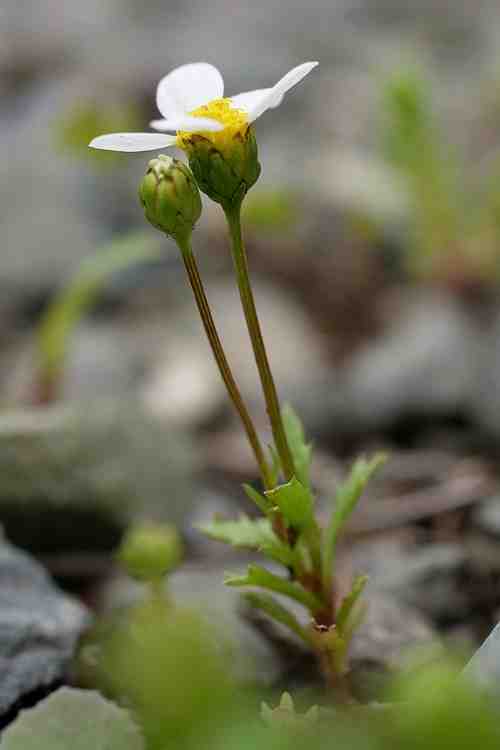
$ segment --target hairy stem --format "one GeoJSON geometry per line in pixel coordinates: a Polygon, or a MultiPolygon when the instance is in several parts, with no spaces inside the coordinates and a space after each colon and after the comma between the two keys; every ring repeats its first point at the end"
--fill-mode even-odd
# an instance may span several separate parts
{"type": "Polygon", "coordinates": [[[243,309],[263,390],[275,444],[286,480],[290,480],[294,474],[294,464],[284,429],[278,397],[267,354],[258,317],[249,275],[247,258],[241,231],[241,203],[223,207],[229,227],[233,260],[243,309]]]}
{"type": "Polygon", "coordinates": [[[246,407],[229,365],[217,331],[191,246],[190,239],[178,242],[181,251],[184,264],[206,334],[221,375],[229,395],[239,415],[257,462],[263,483],[266,489],[271,489],[273,485],[271,472],[261,444],[251,418],[246,407]]]}

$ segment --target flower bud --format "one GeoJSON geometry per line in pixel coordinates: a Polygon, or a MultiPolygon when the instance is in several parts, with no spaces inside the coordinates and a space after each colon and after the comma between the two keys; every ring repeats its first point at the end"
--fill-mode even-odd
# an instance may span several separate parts
{"type": "Polygon", "coordinates": [[[118,550],[117,557],[131,577],[141,581],[154,582],[159,580],[173,570],[178,564],[182,557],[182,544],[176,529],[169,524],[144,523],[133,527],[127,532],[118,550]]]}
{"type": "Polygon", "coordinates": [[[259,177],[261,168],[258,158],[257,144],[253,127],[249,125],[232,133],[226,133],[194,134],[184,135],[182,145],[188,156],[191,169],[201,190],[213,200],[225,207],[242,200],[247,191],[253,186],[259,177]]]}
{"type": "Polygon", "coordinates": [[[148,169],[139,187],[139,196],[145,212],[145,216],[152,225],[177,240],[181,240],[190,235],[201,214],[202,208],[201,199],[198,187],[189,168],[182,162],[165,155],[161,155],[149,162],[148,169]]]}

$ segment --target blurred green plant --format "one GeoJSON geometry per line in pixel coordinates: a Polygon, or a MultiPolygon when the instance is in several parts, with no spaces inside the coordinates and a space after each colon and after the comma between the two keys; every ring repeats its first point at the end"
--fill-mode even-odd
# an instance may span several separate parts
{"type": "Polygon", "coordinates": [[[452,748],[456,750],[469,750],[475,747],[487,750],[500,747],[500,724],[498,720],[499,703],[468,681],[460,672],[460,666],[449,660],[414,670],[397,677],[388,694],[387,698],[400,705],[392,713],[392,727],[382,728],[381,735],[386,744],[394,736],[398,739],[397,747],[404,747],[408,750],[426,750],[430,748],[452,748]]]}
{"type": "Polygon", "coordinates": [[[464,163],[436,123],[432,105],[431,84],[415,70],[403,70],[393,75],[384,86],[382,142],[384,153],[389,162],[404,178],[409,198],[410,239],[408,243],[407,268],[411,276],[441,282],[458,287],[490,286],[498,282],[500,269],[500,166],[495,159],[479,187],[464,163]]]}
{"type": "Polygon", "coordinates": [[[130,707],[143,728],[148,750],[163,750],[168,747],[180,748],[190,746],[193,737],[210,736],[226,723],[226,713],[230,706],[236,711],[235,688],[227,668],[220,633],[215,634],[199,613],[178,608],[157,597],[151,597],[129,611],[123,621],[111,631],[107,640],[101,644],[101,667],[104,677],[103,686],[109,694],[130,707]]]}
{"type": "Polygon", "coordinates": [[[273,710],[265,701],[261,705],[261,716],[264,722],[272,728],[280,730],[284,729],[292,733],[306,731],[318,723],[319,717],[319,707],[315,705],[309,708],[305,713],[301,714],[296,711],[294,700],[290,694],[286,692],[282,694],[279,704],[273,710]]]}
{"type": "MultiPolygon", "coordinates": [[[[55,132],[55,145],[59,150],[80,158],[88,157],[88,142],[104,130],[111,129],[123,130],[125,124],[128,129],[139,129],[141,118],[139,109],[129,101],[126,105],[117,103],[102,102],[89,98],[80,100],[65,111],[60,113],[54,124],[55,132]]],[[[97,166],[109,167],[121,162],[120,155],[115,152],[92,151],[92,163],[97,166]]]]}
{"type": "Polygon", "coordinates": [[[164,578],[174,570],[182,560],[183,550],[181,539],[175,527],[169,524],[163,524],[145,521],[137,524],[128,529],[117,552],[117,559],[131,577],[139,581],[146,582],[154,586],[162,583],[164,578]]]}
{"type": "Polygon", "coordinates": [[[277,233],[288,232],[294,228],[301,216],[299,199],[292,192],[284,188],[276,188],[272,190],[257,190],[249,195],[243,209],[243,217],[247,225],[255,231],[267,233],[277,233]]]}
{"type": "Polygon", "coordinates": [[[466,681],[452,662],[434,663],[396,678],[385,697],[387,702],[372,705],[329,708],[317,704],[302,712],[297,711],[291,695],[284,693],[275,709],[263,703],[258,720],[256,695],[242,692],[228,677],[224,654],[217,648],[213,633],[197,614],[164,608],[157,602],[136,607],[125,622],[101,646],[108,681],[104,688],[125,708],[120,708],[91,691],[61,689],[31,710],[24,711],[4,733],[0,746],[4,750],[81,750],[92,747],[111,750],[248,750],[306,750],[313,745],[332,750],[448,750],[497,750],[500,744],[499,702],[466,681]]]}
{"type": "Polygon", "coordinates": [[[40,321],[37,332],[37,370],[34,399],[39,404],[48,403],[58,398],[69,343],[75,327],[94,305],[100,294],[113,277],[135,265],[160,258],[163,250],[150,236],[139,231],[114,240],[103,247],[98,253],[84,260],[72,279],[53,300],[40,321]]]}

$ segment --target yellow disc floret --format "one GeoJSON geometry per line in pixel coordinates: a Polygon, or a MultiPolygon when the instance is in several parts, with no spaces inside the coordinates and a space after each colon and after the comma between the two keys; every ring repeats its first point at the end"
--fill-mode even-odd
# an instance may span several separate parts
{"type": "MultiPolygon", "coordinates": [[[[219,122],[224,125],[224,129],[217,132],[205,131],[201,130],[197,135],[201,135],[212,143],[218,151],[223,153],[229,149],[234,138],[239,134],[244,136],[249,126],[247,114],[242,110],[233,107],[230,98],[213,99],[209,104],[200,106],[189,114],[194,117],[210,118],[219,122]]],[[[183,149],[189,148],[192,141],[193,133],[180,130],[177,134],[177,145],[183,149]]]]}
{"type": "Polygon", "coordinates": [[[217,132],[202,130],[195,132],[178,131],[177,136],[177,146],[184,150],[188,158],[191,169],[199,188],[213,200],[224,206],[229,206],[242,201],[247,191],[257,182],[261,169],[258,160],[257,146],[254,130],[245,112],[232,106],[232,99],[224,98],[215,100],[192,111],[190,116],[209,118],[222,124],[223,128],[217,132]]]}

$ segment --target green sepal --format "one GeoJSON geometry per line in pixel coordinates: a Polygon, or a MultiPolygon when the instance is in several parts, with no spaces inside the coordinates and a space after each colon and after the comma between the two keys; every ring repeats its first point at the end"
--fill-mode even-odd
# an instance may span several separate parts
{"type": "Polygon", "coordinates": [[[343,527],[355,508],[368,482],[373,475],[386,461],[386,454],[377,454],[370,461],[360,458],[354,464],[347,479],[339,487],[335,496],[335,504],[331,514],[329,522],[323,537],[322,552],[322,576],[326,586],[331,579],[338,538],[343,527]]]}
{"type": "Polygon", "coordinates": [[[313,521],[313,506],[314,502],[312,494],[309,489],[300,483],[296,477],[292,477],[290,481],[264,493],[269,500],[280,512],[288,526],[300,531],[309,526],[313,521]]]}
{"type": "Polygon", "coordinates": [[[253,607],[262,611],[272,619],[288,628],[305,642],[308,646],[312,646],[311,638],[307,630],[303,627],[295,616],[273,597],[267,594],[252,592],[248,592],[244,594],[245,600],[249,602],[253,607]]]}
{"type": "Polygon", "coordinates": [[[215,519],[197,527],[201,532],[211,538],[231,545],[238,548],[258,550],[270,558],[288,567],[294,565],[295,553],[291,547],[278,538],[273,529],[270,521],[266,518],[252,519],[246,516],[241,516],[238,520],[230,521],[215,519]]]}
{"type": "Polygon", "coordinates": [[[190,166],[200,189],[214,201],[228,207],[241,201],[246,193],[256,182],[262,170],[258,158],[258,152],[254,129],[250,125],[244,134],[238,134],[232,139],[231,143],[223,152],[218,150],[212,141],[200,134],[192,134],[186,147],[190,166]]]}
{"type": "Polygon", "coordinates": [[[285,404],[282,410],[282,417],[287,440],[292,454],[296,475],[298,479],[304,487],[310,488],[310,471],[312,456],[312,445],[306,442],[304,429],[301,420],[290,404],[285,404]]]}
{"type": "Polygon", "coordinates": [[[248,566],[247,575],[227,575],[224,581],[226,585],[235,587],[252,586],[263,588],[288,597],[298,602],[304,606],[312,613],[316,612],[322,608],[323,604],[320,598],[305,589],[298,583],[285,579],[274,574],[258,565],[253,564],[248,566]]]}

